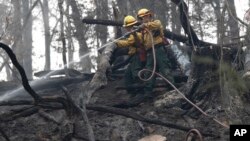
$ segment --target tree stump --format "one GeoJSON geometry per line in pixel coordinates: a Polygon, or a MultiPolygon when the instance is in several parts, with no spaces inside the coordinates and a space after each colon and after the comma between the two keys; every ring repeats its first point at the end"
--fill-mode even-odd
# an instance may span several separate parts
{"type": "MultiPolygon", "coordinates": [[[[191,74],[185,87],[185,96],[189,99],[209,115],[220,118],[223,122],[228,124],[237,122],[238,123],[242,121],[235,121],[235,119],[241,119],[238,117],[242,116],[243,109],[242,95],[248,91],[246,85],[240,76],[231,64],[235,58],[233,58],[234,52],[227,48],[217,48],[201,47],[192,53],[192,67],[191,74]]],[[[206,117],[206,116],[201,116],[201,112],[199,111],[188,103],[185,101],[183,105],[182,103],[182,108],[186,110],[185,114],[193,118],[198,119],[206,117]]],[[[207,118],[207,119],[212,118],[207,116],[207,118]]],[[[214,121],[210,120],[209,123],[214,121]]]]}

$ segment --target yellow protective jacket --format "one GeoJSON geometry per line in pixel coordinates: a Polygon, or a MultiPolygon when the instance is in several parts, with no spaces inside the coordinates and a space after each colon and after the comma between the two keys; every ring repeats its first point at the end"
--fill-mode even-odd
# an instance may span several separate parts
{"type": "Polygon", "coordinates": [[[145,28],[142,32],[143,36],[143,39],[144,45],[146,49],[147,50],[152,48],[152,40],[150,34],[147,32],[150,31],[153,37],[153,39],[154,45],[163,44],[163,35],[164,37],[163,31],[163,27],[160,20],[155,20],[147,23],[144,23],[146,30],[145,28]]]}
{"type": "Polygon", "coordinates": [[[128,55],[134,55],[136,53],[137,49],[138,47],[139,49],[138,43],[141,44],[142,44],[142,34],[137,32],[134,34],[136,34],[138,38],[133,37],[136,35],[130,34],[128,38],[124,39],[123,39],[116,41],[117,47],[121,47],[119,48],[125,47],[129,47],[129,50],[128,55]]]}

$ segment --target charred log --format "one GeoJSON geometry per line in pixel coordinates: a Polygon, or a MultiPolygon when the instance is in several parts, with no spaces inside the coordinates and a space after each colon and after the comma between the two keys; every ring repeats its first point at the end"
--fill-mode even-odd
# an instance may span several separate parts
{"type": "Polygon", "coordinates": [[[107,79],[106,75],[108,68],[109,70],[111,66],[110,63],[110,58],[113,52],[116,47],[116,44],[114,43],[110,43],[109,46],[106,47],[101,55],[100,60],[99,64],[98,62],[97,70],[90,83],[86,86],[85,85],[83,97],[81,98],[82,102],[82,104],[85,104],[89,102],[90,98],[91,98],[93,93],[98,89],[107,84],[107,79]]]}
{"type": "MultiPolygon", "coordinates": [[[[48,77],[56,75],[66,75],[65,70],[63,69],[59,69],[61,70],[48,70],[40,71],[33,74],[37,77],[48,77]]],[[[72,69],[67,69],[67,73],[68,72],[70,77],[74,77],[81,76],[82,74],[82,73],[76,70],[72,69]]]]}
{"type": "MultiPolygon", "coordinates": [[[[82,82],[91,80],[92,76],[90,75],[85,76],[84,74],[84,77],[66,78],[65,77],[53,78],[39,80],[31,81],[30,83],[31,88],[36,91],[56,90],[61,90],[61,86],[66,86],[74,84],[82,83],[82,82]]],[[[10,91],[14,89],[19,89],[12,93],[18,93],[18,96],[26,97],[28,96],[24,95],[28,93],[23,89],[24,88],[18,87],[18,85],[12,82],[6,82],[9,84],[5,84],[5,88],[4,89],[0,89],[0,94],[3,93],[8,93],[8,91],[10,91]]],[[[38,94],[39,96],[39,93],[38,94]]]]}
{"type": "MultiPolygon", "coordinates": [[[[239,77],[230,63],[235,59],[230,56],[231,52],[228,50],[218,50],[206,48],[200,48],[195,52],[193,53],[192,62],[192,69],[191,74],[185,87],[185,95],[193,102],[205,111],[211,108],[212,105],[218,104],[226,108],[228,101],[228,97],[230,97],[229,93],[224,92],[225,87],[228,87],[228,85],[233,85],[226,89],[235,90],[239,93],[244,93],[244,84],[239,77]],[[228,81],[231,81],[235,83],[234,85],[228,81]],[[223,53],[220,52],[223,51],[223,53]]],[[[184,114],[187,114],[194,118],[197,118],[202,114],[194,108],[188,103],[184,103],[182,106],[182,108],[188,111],[184,114]]]]}
{"type": "Polygon", "coordinates": [[[0,120],[1,122],[5,122],[15,120],[22,117],[26,117],[34,114],[38,112],[39,108],[36,106],[28,106],[30,107],[25,107],[21,109],[22,110],[16,112],[16,111],[11,112],[3,114],[0,116],[0,120]]]}
{"type": "MultiPolygon", "coordinates": [[[[213,86],[218,86],[218,73],[214,73],[218,70],[218,63],[217,63],[219,59],[217,55],[219,53],[214,50],[206,48],[201,48],[197,50],[199,51],[193,53],[192,64],[192,68],[191,75],[186,86],[187,90],[186,88],[185,94],[190,100],[197,103],[203,100],[203,99],[206,95],[202,91],[204,89],[203,87],[208,85],[212,83],[215,85],[213,86]]],[[[193,107],[189,104],[189,103],[185,103],[183,108],[187,110],[188,109],[193,107]]],[[[211,90],[213,88],[205,89],[207,93],[207,90],[211,90]]],[[[188,111],[192,114],[193,112],[188,111]]]]}
{"type": "MultiPolygon", "coordinates": [[[[204,41],[200,40],[198,40],[197,39],[196,44],[203,47],[216,47],[214,48],[228,47],[229,49],[233,49],[232,52],[233,52],[238,49],[236,48],[247,46],[245,45],[249,44],[248,42],[243,40],[243,41],[238,42],[234,43],[220,45],[204,41]]],[[[88,24],[99,24],[109,26],[122,26],[122,22],[109,20],[95,19],[83,19],[82,22],[88,24]]],[[[172,32],[168,30],[164,29],[164,36],[169,39],[180,42],[184,43],[188,43],[189,39],[189,38],[183,35],[180,35],[172,32]]],[[[191,45],[193,44],[188,44],[191,45]]]]}
{"type": "Polygon", "coordinates": [[[98,24],[110,26],[117,26],[122,27],[123,24],[122,21],[116,21],[104,20],[98,19],[100,20],[92,19],[82,19],[82,22],[88,24],[98,24]]]}
{"type": "MultiPolygon", "coordinates": [[[[14,111],[15,112],[4,113],[4,114],[0,116],[0,121],[9,121],[17,119],[17,118],[29,116],[34,114],[38,112],[40,108],[48,108],[52,109],[54,108],[58,108],[58,106],[62,107],[66,112],[67,113],[71,113],[72,109],[75,109],[80,112],[83,119],[86,119],[87,116],[86,115],[85,110],[83,110],[77,106],[76,107],[73,103],[72,105],[72,100],[67,95],[65,96],[69,99],[68,100],[62,97],[40,97],[31,87],[28,80],[24,70],[20,64],[18,62],[14,53],[13,52],[7,45],[0,43],[0,47],[4,49],[9,56],[11,60],[14,65],[18,70],[22,78],[23,85],[25,89],[33,98],[35,100],[34,105],[34,106],[25,107],[22,109],[16,112],[14,111]]],[[[88,136],[90,137],[89,139],[94,141],[94,136],[90,136],[92,137],[88,136]]],[[[93,135],[93,132],[89,134],[92,135],[93,135]]]]}
{"type": "Polygon", "coordinates": [[[109,43],[108,46],[103,51],[100,57],[100,62],[98,62],[97,69],[97,70],[90,83],[85,86],[84,85],[84,90],[82,96],[81,94],[80,100],[81,104],[79,108],[81,111],[81,115],[87,125],[88,132],[89,138],[92,141],[94,141],[94,134],[92,128],[89,123],[88,117],[86,113],[86,104],[88,104],[94,92],[98,89],[107,84],[107,79],[106,75],[108,68],[109,70],[111,66],[110,63],[110,59],[113,52],[116,47],[116,44],[114,43],[109,43]]]}

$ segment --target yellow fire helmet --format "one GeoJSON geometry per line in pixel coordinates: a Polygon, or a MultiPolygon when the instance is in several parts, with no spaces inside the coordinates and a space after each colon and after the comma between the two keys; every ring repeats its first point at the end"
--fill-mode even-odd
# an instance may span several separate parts
{"type": "Polygon", "coordinates": [[[133,25],[137,23],[137,21],[133,16],[129,15],[124,18],[124,22],[123,27],[128,27],[133,25]]]}
{"type": "Polygon", "coordinates": [[[143,8],[139,10],[137,16],[138,17],[140,18],[146,16],[147,15],[151,15],[151,13],[148,9],[144,8],[143,8]]]}

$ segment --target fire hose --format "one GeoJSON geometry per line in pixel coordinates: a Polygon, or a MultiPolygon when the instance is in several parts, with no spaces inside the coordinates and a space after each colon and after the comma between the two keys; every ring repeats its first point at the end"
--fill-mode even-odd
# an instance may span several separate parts
{"type": "Polygon", "coordinates": [[[215,122],[228,129],[229,127],[229,126],[223,123],[211,115],[210,115],[205,112],[191,101],[181,92],[166,78],[160,74],[155,71],[156,69],[156,65],[157,61],[156,63],[155,49],[153,39],[152,33],[147,29],[145,27],[146,32],[148,32],[149,36],[150,34],[152,45],[153,62],[154,63],[153,68],[153,70],[145,69],[140,70],[138,73],[139,80],[140,79],[144,81],[149,81],[155,74],[160,77],[172,87],[189,103],[198,110],[204,115],[208,117],[213,119],[215,122]],[[148,78],[144,78],[142,77],[142,73],[147,72],[145,71],[150,72],[151,72],[151,74],[148,78]]]}

